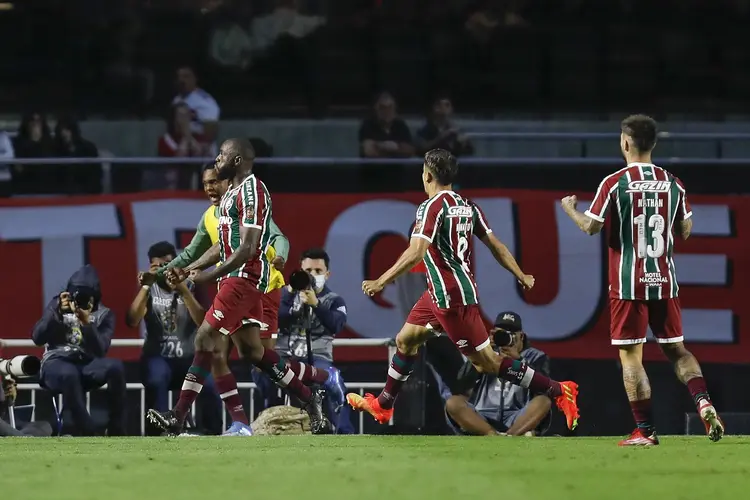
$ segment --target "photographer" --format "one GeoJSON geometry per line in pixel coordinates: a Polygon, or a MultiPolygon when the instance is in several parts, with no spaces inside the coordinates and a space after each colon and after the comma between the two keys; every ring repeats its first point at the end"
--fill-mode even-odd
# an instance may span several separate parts
{"type": "Polygon", "coordinates": [[[124,410],[126,391],[124,368],[120,360],[105,358],[114,333],[115,316],[110,309],[100,304],[101,298],[99,278],[94,267],[86,265],[72,275],[67,285],[66,291],[53,298],[47,306],[42,317],[33,328],[32,339],[39,346],[47,345],[42,361],[40,385],[53,393],[63,395],[65,408],[71,410],[76,433],[80,435],[95,435],[98,431],[86,408],[85,393],[106,384],[109,401],[109,420],[107,428],[107,435],[125,435],[124,410]]]}
{"type": "MultiPolygon", "coordinates": [[[[324,376],[327,371],[327,377],[321,377],[327,394],[330,421],[337,424],[337,433],[348,434],[355,432],[349,417],[349,407],[345,404],[344,397],[346,391],[339,370],[333,366],[333,338],[343,330],[347,317],[345,301],[325,285],[330,275],[329,267],[330,261],[328,254],[322,249],[310,249],[303,252],[300,263],[302,270],[310,276],[311,283],[307,289],[295,291],[289,286],[283,289],[279,314],[279,325],[280,331],[276,346],[277,352],[291,364],[308,361],[308,355],[306,335],[310,335],[314,365],[313,370],[324,376]]],[[[301,379],[305,376],[305,368],[292,367],[301,379]]]]}
{"type": "MultiPolygon", "coordinates": [[[[479,375],[468,361],[460,370],[455,384],[451,384],[453,394],[448,397],[445,406],[446,416],[449,426],[458,434],[483,435],[494,435],[505,434],[513,436],[543,434],[549,428],[549,419],[552,400],[545,394],[534,394],[528,389],[515,385],[491,375],[479,375]]],[[[522,360],[539,372],[549,375],[549,360],[546,354],[539,350],[531,347],[527,335],[523,330],[520,316],[513,312],[503,312],[498,315],[490,336],[493,347],[502,354],[512,358],[522,360]]]]}
{"type": "MultiPolygon", "coordinates": [[[[194,341],[198,325],[203,322],[205,311],[191,292],[192,284],[183,281],[173,287],[168,284],[164,276],[158,277],[156,270],[173,260],[177,253],[175,247],[165,240],[151,246],[148,251],[151,272],[138,274],[140,288],[129,309],[126,318],[127,325],[135,329],[143,320],[145,324],[145,340],[141,361],[142,380],[146,390],[147,406],[164,412],[169,409],[168,394],[170,390],[179,390],[192,361],[194,353],[194,341]]],[[[203,417],[202,426],[205,433],[216,435],[222,432],[221,401],[209,377],[199,397],[203,417]]]]}
{"type": "MultiPolygon", "coordinates": [[[[4,376],[0,373],[0,380],[1,384],[0,391],[0,437],[47,437],[52,435],[52,429],[48,422],[31,422],[21,426],[20,430],[11,425],[3,419],[15,403],[17,392],[16,381],[9,375],[4,376]]],[[[2,358],[2,351],[3,343],[0,339],[0,361],[2,358]]],[[[17,421],[15,425],[20,425],[17,421]]]]}

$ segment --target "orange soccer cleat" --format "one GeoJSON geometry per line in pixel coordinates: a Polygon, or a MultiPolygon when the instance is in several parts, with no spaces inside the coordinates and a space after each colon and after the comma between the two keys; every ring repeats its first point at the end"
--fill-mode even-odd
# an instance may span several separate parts
{"type": "Polygon", "coordinates": [[[385,409],[380,406],[377,398],[373,394],[367,393],[363,397],[355,393],[348,393],[346,397],[348,404],[355,410],[360,411],[364,411],[372,415],[375,420],[381,424],[385,424],[389,422],[393,415],[393,409],[385,409]]]}
{"type": "Polygon", "coordinates": [[[562,390],[562,395],[558,396],[555,401],[558,409],[563,412],[566,418],[567,425],[570,430],[574,430],[578,426],[579,410],[577,405],[578,385],[574,382],[570,381],[560,382],[562,390]]]}
{"type": "Polygon", "coordinates": [[[622,447],[629,446],[652,446],[659,445],[659,441],[655,432],[645,432],[637,427],[630,435],[630,436],[620,441],[617,445],[622,447]]]}

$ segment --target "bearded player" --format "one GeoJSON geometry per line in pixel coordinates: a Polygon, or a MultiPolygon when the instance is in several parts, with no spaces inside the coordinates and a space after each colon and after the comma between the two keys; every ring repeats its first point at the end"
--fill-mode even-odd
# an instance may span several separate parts
{"type": "Polygon", "coordinates": [[[368,394],[363,397],[353,393],[347,395],[348,402],[356,410],[369,412],[379,423],[387,423],[392,417],[394,403],[399,391],[410,375],[419,350],[435,329],[444,331],[480,373],[489,373],[531,390],[549,395],[565,415],[568,427],[574,430],[579,417],[577,403],[578,386],[573,382],[557,382],[532,369],[523,362],[499,355],[492,348],[480,311],[477,287],[471,268],[472,235],[476,235],[488,247],[499,264],[511,272],[526,290],[533,288],[535,277],[523,273],[506,246],[494,236],[481,209],[472,202],[453,191],[452,184],[458,172],[457,160],[449,151],[434,149],[425,154],[422,176],[423,183],[428,199],[419,206],[409,246],[393,266],[376,280],[363,282],[362,288],[365,294],[372,296],[423,261],[425,265],[429,288],[413,307],[403,327],[396,337],[397,351],[392,360],[384,389],[378,397],[368,394]]]}
{"type": "MultiPolygon", "coordinates": [[[[222,144],[215,166],[218,180],[229,180],[229,185],[219,204],[220,215],[218,222],[219,241],[194,262],[185,268],[172,268],[167,277],[172,283],[184,280],[193,269],[203,270],[221,261],[222,265],[200,273],[194,279],[196,284],[219,280],[219,290],[196,335],[194,360],[185,378],[179,399],[174,409],[163,413],[153,410],[148,410],[147,417],[154,425],[171,434],[178,434],[182,430],[187,413],[199,393],[212,367],[217,340],[230,335],[242,357],[261,369],[277,384],[299,398],[310,416],[312,433],[330,433],[330,425],[322,411],[322,391],[313,391],[299,380],[273,349],[265,349],[261,341],[261,328],[265,326],[263,319],[263,295],[269,288],[271,266],[263,250],[268,246],[270,237],[271,199],[266,187],[252,172],[254,152],[248,141],[241,139],[231,139],[222,144]]],[[[222,388],[239,400],[235,381],[234,386],[222,388]]]]}
{"type": "Polygon", "coordinates": [[[687,385],[711,441],[719,441],[724,433],[724,426],[712,404],[697,359],[684,347],[680,307],[673,255],[674,240],[673,229],[684,241],[689,237],[692,227],[691,211],[683,183],[667,171],[651,163],[651,154],[657,139],[657,123],[647,115],[632,115],[621,123],[621,149],[628,166],[604,178],[589,209],[583,214],[576,209],[576,196],[568,196],[562,200],[563,208],[581,230],[590,235],[599,233],[612,206],[611,227],[609,238],[609,269],[611,324],[611,343],[618,347],[626,392],[637,427],[628,438],[619,442],[620,446],[649,446],[660,444],[652,420],[650,383],[642,362],[643,345],[650,327],[662,351],[671,362],[680,381],[687,385]]]}

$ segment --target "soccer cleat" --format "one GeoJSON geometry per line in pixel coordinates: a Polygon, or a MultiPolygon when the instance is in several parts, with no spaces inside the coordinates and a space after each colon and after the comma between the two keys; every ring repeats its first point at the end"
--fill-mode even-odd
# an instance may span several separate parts
{"type": "Polygon", "coordinates": [[[563,412],[566,418],[567,427],[571,430],[573,430],[578,426],[579,412],[577,404],[578,388],[578,384],[571,381],[560,382],[562,391],[562,395],[558,396],[555,401],[558,409],[563,412]]]}
{"type": "Polygon", "coordinates": [[[323,384],[326,390],[326,394],[331,402],[333,403],[335,413],[339,413],[346,400],[345,396],[346,392],[346,389],[339,370],[331,365],[327,370],[329,374],[328,380],[323,384]]]}
{"type": "Polygon", "coordinates": [[[380,406],[377,398],[373,394],[367,393],[363,397],[355,393],[350,393],[346,395],[348,404],[355,410],[360,411],[364,411],[372,415],[375,420],[381,424],[385,424],[389,422],[393,415],[393,409],[385,409],[380,406]]]}
{"type": "Polygon", "coordinates": [[[323,405],[324,391],[319,389],[313,389],[311,399],[304,407],[310,418],[311,434],[332,434],[332,428],[331,424],[323,412],[323,405]]]}
{"type": "Polygon", "coordinates": [[[147,420],[153,425],[170,436],[178,436],[183,433],[184,428],[184,424],[181,420],[177,418],[176,414],[171,410],[162,413],[156,410],[150,409],[146,415],[147,420]]]}
{"type": "Polygon", "coordinates": [[[708,436],[711,441],[716,442],[723,438],[725,430],[724,424],[712,404],[705,399],[702,399],[699,405],[699,414],[704,424],[708,436]]]}
{"type": "Polygon", "coordinates": [[[240,436],[245,437],[253,435],[251,427],[241,422],[235,421],[231,425],[221,436],[240,436]]]}
{"type": "Polygon", "coordinates": [[[618,443],[618,446],[652,446],[659,445],[659,441],[655,432],[653,431],[649,434],[644,433],[640,428],[636,428],[630,435],[629,437],[622,440],[618,443]]]}

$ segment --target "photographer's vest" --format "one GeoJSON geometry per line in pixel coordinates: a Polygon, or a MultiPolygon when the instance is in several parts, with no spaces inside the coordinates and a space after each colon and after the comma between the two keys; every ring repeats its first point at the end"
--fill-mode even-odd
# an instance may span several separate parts
{"type": "Polygon", "coordinates": [[[155,284],[150,287],[147,302],[147,309],[144,319],[146,334],[144,346],[144,352],[150,356],[158,356],[169,359],[174,358],[192,358],[194,353],[194,340],[197,330],[197,326],[192,319],[184,302],[177,292],[166,290],[155,284]]]}

